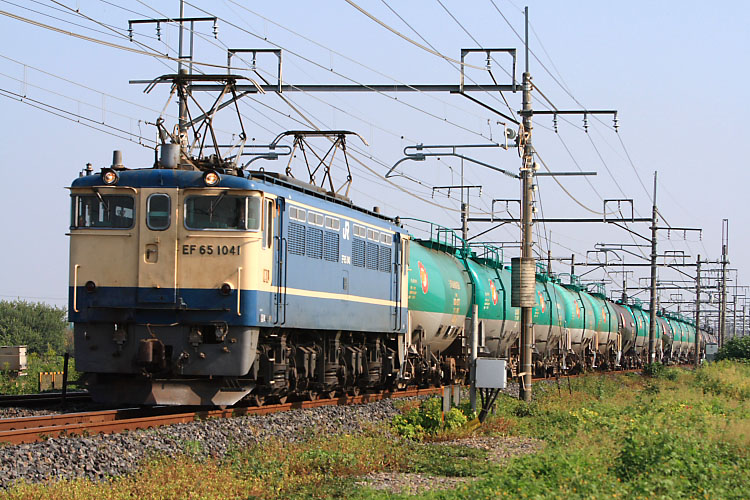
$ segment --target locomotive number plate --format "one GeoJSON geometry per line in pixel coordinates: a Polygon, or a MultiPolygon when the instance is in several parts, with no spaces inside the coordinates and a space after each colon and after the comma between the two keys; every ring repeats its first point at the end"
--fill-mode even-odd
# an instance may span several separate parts
{"type": "Polygon", "coordinates": [[[241,251],[241,245],[197,245],[193,244],[189,245],[182,245],[182,255],[207,255],[218,256],[235,255],[239,256],[241,251]]]}

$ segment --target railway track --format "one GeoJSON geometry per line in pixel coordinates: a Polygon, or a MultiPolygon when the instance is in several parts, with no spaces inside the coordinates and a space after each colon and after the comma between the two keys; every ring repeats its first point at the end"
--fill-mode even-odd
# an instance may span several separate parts
{"type": "Polygon", "coordinates": [[[228,418],[249,415],[260,415],[297,409],[312,408],[323,406],[361,404],[391,398],[399,398],[438,394],[442,393],[443,388],[429,388],[372,394],[278,404],[255,407],[245,407],[211,410],[192,410],[186,411],[186,407],[159,407],[152,409],[136,408],[26,417],[7,419],[0,419],[0,442],[15,444],[27,443],[39,441],[52,437],[114,433],[129,430],[152,428],[164,425],[183,423],[212,418],[228,418]]]}
{"type": "MultiPolygon", "coordinates": [[[[51,392],[49,393],[28,394],[20,395],[0,395],[0,407],[9,407],[13,406],[22,407],[34,407],[51,405],[62,402],[62,394],[59,392],[51,392]]],[[[80,392],[68,392],[65,399],[66,403],[71,403],[90,402],[92,397],[86,392],[80,392]]]]}
{"type": "MultiPolygon", "coordinates": [[[[383,399],[443,394],[443,387],[437,388],[417,389],[352,396],[249,407],[237,407],[225,409],[207,410],[196,407],[166,407],[118,409],[62,414],[0,419],[0,442],[15,444],[28,443],[58,436],[114,433],[129,430],[152,428],[160,426],[213,418],[228,418],[249,415],[261,415],[291,410],[325,406],[359,404],[377,401],[383,399]]],[[[36,401],[43,404],[59,400],[61,394],[51,393],[46,394],[19,396],[0,396],[0,405],[8,406],[14,400],[28,403],[36,401]]],[[[642,369],[629,369],[612,372],[602,372],[598,375],[614,375],[628,373],[642,372],[642,369]]],[[[86,400],[88,393],[73,393],[68,395],[69,400],[73,397],[80,401],[86,400]]],[[[574,375],[562,375],[559,379],[574,378],[597,373],[587,372],[574,375]]],[[[533,378],[534,382],[546,381],[554,381],[556,377],[540,378],[533,378]]]]}

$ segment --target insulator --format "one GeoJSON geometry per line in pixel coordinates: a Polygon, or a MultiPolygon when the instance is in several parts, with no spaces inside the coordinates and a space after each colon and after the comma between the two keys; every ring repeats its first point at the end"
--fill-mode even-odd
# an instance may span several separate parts
{"type": "Polygon", "coordinates": [[[617,115],[615,112],[613,119],[613,127],[615,131],[615,132],[619,132],[619,124],[617,116],[617,115]]]}
{"type": "Polygon", "coordinates": [[[129,27],[128,31],[129,35],[129,39],[132,43],[133,39],[133,31],[132,27],[129,27]]]}
{"type": "Polygon", "coordinates": [[[486,69],[489,71],[491,68],[491,57],[490,52],[487,52],[486,69]]]}
{"type": "Polygon", "coordinates": [[[588,121],[587,114],[584,113],[583,118],[583,127],[586,133],[588,133],[588,121]]]}
{"type": "Polygon", "coordinates": [[[558,119],[557,114],[554,114],[553,117],[553,122],[554,132],[557,133],[558,133],[558,119]]]}
{"type": "Polygon", "coordinates": [[[218,25],[216,21],[214,21],[213,26],[213,34],[215,39],[218,39],[218,25]]]}
{"type": "Polygon", "coordinates": [[[161,41],[161,33],[160,24],[161,23],[157,22],[156,27],[157,40],[160,41],[161,41]]]}

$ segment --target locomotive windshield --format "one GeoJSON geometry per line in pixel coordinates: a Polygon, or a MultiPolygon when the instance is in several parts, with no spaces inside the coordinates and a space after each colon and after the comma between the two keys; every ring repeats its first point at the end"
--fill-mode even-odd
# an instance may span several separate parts
{"type": "Polygon", "coordinates": [[[260,199],[256,197],[239,196],[223,193],[216,196],[190,196],[186,199],[185,208],[185,226],[189,229],[219,229],[242,230],[258,230],[260,226],[260,199]]]}
{"type": "Polygon", "coordinates": [[[111,195],[88,194],[73,196],[71,223],[71,228],[103,228],[126,229],[133,227],[134,219],[134,197],[124,195],[111,195]]]}

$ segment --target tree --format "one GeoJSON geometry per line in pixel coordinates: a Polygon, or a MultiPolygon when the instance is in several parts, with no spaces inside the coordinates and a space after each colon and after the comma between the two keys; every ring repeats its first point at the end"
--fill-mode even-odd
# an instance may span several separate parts
{"type": "Polygon", "coordinates": [[[725,342],[725,344],[721,347],[717,353],[716,359],[719,360],[726,359],[735,360],[739,359],[750,360],[750,336],[744,336],[742,337],[734,337],[725,342]]]}
{"type": "Polygon", "coordinates": [[[67,314],[65,308],[61,308],[42,303],[28,302],[20,300],[12,301],[1,300],[0,305],[0,345],[27,345],[29,351],[44,354],[51,349],[57,352],[63,352],[66,348],[66,331],[68,324],[66,320],[67,314]]]}

